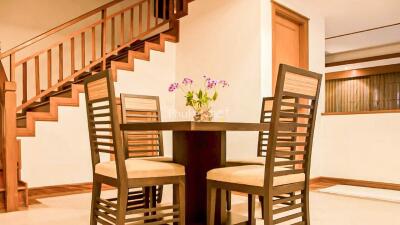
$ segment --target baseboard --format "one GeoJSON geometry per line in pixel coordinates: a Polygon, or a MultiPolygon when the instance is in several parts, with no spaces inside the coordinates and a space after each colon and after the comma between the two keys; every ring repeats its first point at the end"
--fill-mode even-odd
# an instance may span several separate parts
{"type": "MultiPolygon", "coordinates": [[[[92,184],[91,182],[88,182],[84,183],[68,184],[62,185],[58,185],[41,187],[29,188],[29,197],[31,200],[35,200],[39,198],[55,197],[69,195],[74,194],[78,194],[91,192],[92,188],[92,184]]],[[[113,188],[107,185],[103,185],[102,188],[104,190],[109,190],[113,189],[113,188]]]]}
{"type": "Polygon", "coordinates": [[[340,178],[330,177],[326,177],[320,176],[322,177],[316,177],[311,179],[310,182],[311,184],[326,183],[332,184],[335,185],[348,185],[364,187],[375,188],[393,190],[400,191],[400,184],[392,183],[381,182],[371,181],[352,179],[340,178]]]}

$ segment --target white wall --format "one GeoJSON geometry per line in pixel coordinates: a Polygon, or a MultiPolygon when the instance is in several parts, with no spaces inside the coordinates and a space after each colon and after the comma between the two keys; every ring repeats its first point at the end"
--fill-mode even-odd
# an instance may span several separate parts
{"type": "MultiPolygon", "coordinates": [[[[59,118],[58,122],[36,122],[36,137],[21,137],[22,161],[22,179],[28,183],[30,187],[35,187],[55,185],[87,182],[91,181],[91,176],[92,172],[89,140],[87,126],[84,94],[80,94],[80,107],[59,107],[59,118]]],[[[168,92],[168,85],[175,80],[175,44],[171,43],[167,43],[165,52],[151,51],[151,61],[135,60],[135,71],[118,71],[118,82],[115,84],[116,94],[124,93],[156,95],[160,96],[162,117],[167,120],[173,115],[175,100],[173,95],[168,92]]],[[[164,135],[165,155],[171,156],[171,134],[166,132],[164,135]]]]}
{"type": "MultiPolygon", "coordinates": [[[[203,0],[190,3],[189,10],[189,16],[182,19],[180,30],[180,41],[177,47],[177,80],[181,80],[188,75],[201,83],[203,74],[216,79],[225,79],[230,83],[230,87],[221,91],[218,101],[214,108],[217,111],[226,112],[218,119],[228,121],[255,122],[259,120],[261,96],[261,89],[260,84],[261,76],[260,67],[261,61],[260,34],[260,1],[224,0],[217,1],[211,0],[203,0]]],[[[227,156],[238,157],[250,154],[256,155],[257,139],[257,132],[228,133],[227,156]]],[[[177,97],[177,109],[181,111],[186,110],[182,97],[178,92],[177,97]]]]}
{"type": "MultiPolygon", "coordinates": [[[[382,113],[380,114],[365,114],[343,115],[327,115],[321,117],[321,136],[320,140],[321,148],[321,155],[319,156],[320,166],[319,175],[324,176],[392,183],[400,184],[400,162],[399,164],[400,152],[397,143],[400,133],[400,117],[398,113],[382,113]]],[[[332,67],[328,67],[325,71],[330,72],[394,64],[400,62],[399,58],[390,59],[360,63],[356,64],[332,67]]]]}
{"type": "MultiPolygon", "coordinates": [[[[182,19],[180,42],[177,46],[177,81],[186,76],[194,77],[198,81],[202,75],[206,74],[217,79],[227,79],[231,84],[229,88],[221,91],[220,100],[215,106],[215,110],[225,112],[223,120],[228,121],[259,122],[262,96],[271,96],[272,51],[271,2],[263,0],[221,0],[217,1],[209,0],[193,1],[189,7],[189,16],[182,19]]],[[[309,29],[310,56],[309,61],[311,70],[322,73],[324,69],[324,52],[325,46],[324,37],[325,29],[323,17],[318,14],[318,10],[310,4],[293,0],[282,0],[278,2],[310,18],[309,29]]],[[[228,134],[227,157],[232,158],[255,156],[257,144],[257,133],[243,132],[232,132],[228,134]]],[[[177,110],[185,110],[182,96],[177,96],[177,110]]],[[[319,149],[315,147],[315,158],[317,157],[319,149]]],[[[315,163],[313,167],[317,170],[319,164],[315,163]]]]}
{"type": "Polygon", "coordinates": [[[389,114],[378,114],[327,116],[322,116],[321,126],[322,125],[321,145],[324,147],[321,149],[322,155],[318,158],[323,162],[320,166],[320,174],[324,176],[373,181],[393,183],[400,183],[400,165],[399,161],[400,157],[400,151],[397,143],[400,135],[400,117],[398,113],[393,113],[389,114]]]}

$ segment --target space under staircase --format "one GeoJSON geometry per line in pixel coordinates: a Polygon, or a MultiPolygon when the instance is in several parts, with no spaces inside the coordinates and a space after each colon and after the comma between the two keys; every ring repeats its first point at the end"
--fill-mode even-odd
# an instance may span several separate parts
{"type": "Polygon", "coordinates": [[[115,80],[117,79],[117,70],[134,70],[134,59],[150,60],[150,50],[164,51],[166,41],[175,42],[179,41],[179,18],[188,14],[188,3],[194,0],[115,0],[109,3],[67,22],[0,54],[0,91],[1,95],[0,104],[1,143],[0,160],[0,207],[8,211],[14,211],[20,208],[28,206],[28,199],[27,184],[20,180],[21,174],[20,145],[17,137],[35,136],[35,121],[58,121],[58,106],[79,106],[79,93],[83,92],[83,79],[105,69],[110,70],[115,80]]]}

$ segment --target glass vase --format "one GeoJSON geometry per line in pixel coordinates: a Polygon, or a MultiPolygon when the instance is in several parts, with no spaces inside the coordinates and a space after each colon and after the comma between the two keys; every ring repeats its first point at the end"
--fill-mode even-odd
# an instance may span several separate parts
{"type": "Polygon", "coordinates": [[[208,108],[204,110],[200,110],[196,111],[196,112],[193,118],[195,122],[211,122],[213,119],[213,115],[210,109],[208,108]]]}

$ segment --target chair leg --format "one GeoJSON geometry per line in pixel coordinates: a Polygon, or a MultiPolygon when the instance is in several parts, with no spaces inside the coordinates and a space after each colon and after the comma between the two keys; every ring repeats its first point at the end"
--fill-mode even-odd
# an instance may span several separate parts
{"type": "Polygon", "coordinates": [[[303,209],[302,207],[303,215],[303,221],[305,225],[310,225],[310,219],[309,202],[309,192],[307,189],[303,191],[304,198],[302,199],[303,203],[303,209]]]}
{"type": "Polygon", "coordinates": [[[266,198],[271,198],[272,200],[272,196],[264,196],[263,199],[264,206],[263,208],[264,220],[264,224],[269,224],[267,225],[273,224],[273,220],[272,205],[270,202],[271,201],[266,200],[266,198]]]}
{"type": "Polygon", "coordinates": [[[227,205],[227,211],[231,211],[232,202],[231,204],[232,195],[231,191],[227,191],[226,195],[227,193],[226,199],[228,200],[226,201],[227,205]]]}
{"type": "Polygon", "coordinates": [[[214,225],[215,219],[215,215],[216,197],[216,188],[211,187],[208,183],[207,186],[207,225],[214,225]]]}
{"type": "MultiPolygon", "coordinates": [[[[152,198],[151,200],[152,195],[151,191],[151,187],[145,187],[143,188],[144,192],[143,190],[144,196],[144,209],[148,209],[152,207],[151,206],[152,198]]],[[[144,213],[144,217],[146,217],[150,216],[150,212],[146,211],[144,213]]],[[[145,223],[147,222],[151,222],[147,219],[145,219],[144,221],[145,223]]]]}
{"type": "Polygon", "coordinates": [[[159,186],[158,187],[157,202],[159,205],[162,201],[163,191],[163,185],[161,185],[159,186]]]}
{"type": "Polygon", "coordinates": [[[259,196],[259,201],[261,206],[262,218],[264,218],[264,197],[263,196],[259,196]]]}
{"type": "Polygon", "coordinates": [[[116,218],[116,225],[123,225],[125,224],[126,212],[128,197],[128,188],[124,186],[120,186],[118,189],[117,207],[116,218]]]}
{"type": "Polygon", "coordinates": [[[179,224],[181,225],[185,225],[185,219],[186,221],[185,212],[186,203],[185,198],[185,181],[186,180],[182,179],[179,184],[179,224]]]}
{"type": "Polygon", "coordinates": [[[100,182],[94,181],[93,182],[92,196],[91,207],[91,212],[90,221],[90,225],[96,225],[97,223],[97,217],[96,213],[97,209],[97,199],[100,198],[101,191],[101,187],[102,185],[100,182]]]}
{"type": "MultiPolygon", "coordinates": [[[[150,189],[150,207],[148,208],[156,208],[157,206],[157,194],[156,192],[157,188],[156,186],[152,186],[150,189]]],[[[157,213],[157,211],[154,211],[150,214],[152,215],[156,215],[157,213]]],[[[151,220],[154,221],[156,220],[151,220]]]]}
{"type": "Polygon", "coordinates": [[[249,194],[248,195],[248,225],[254,225],[256,224],[255,215],[255,195],[249,194]]]}

